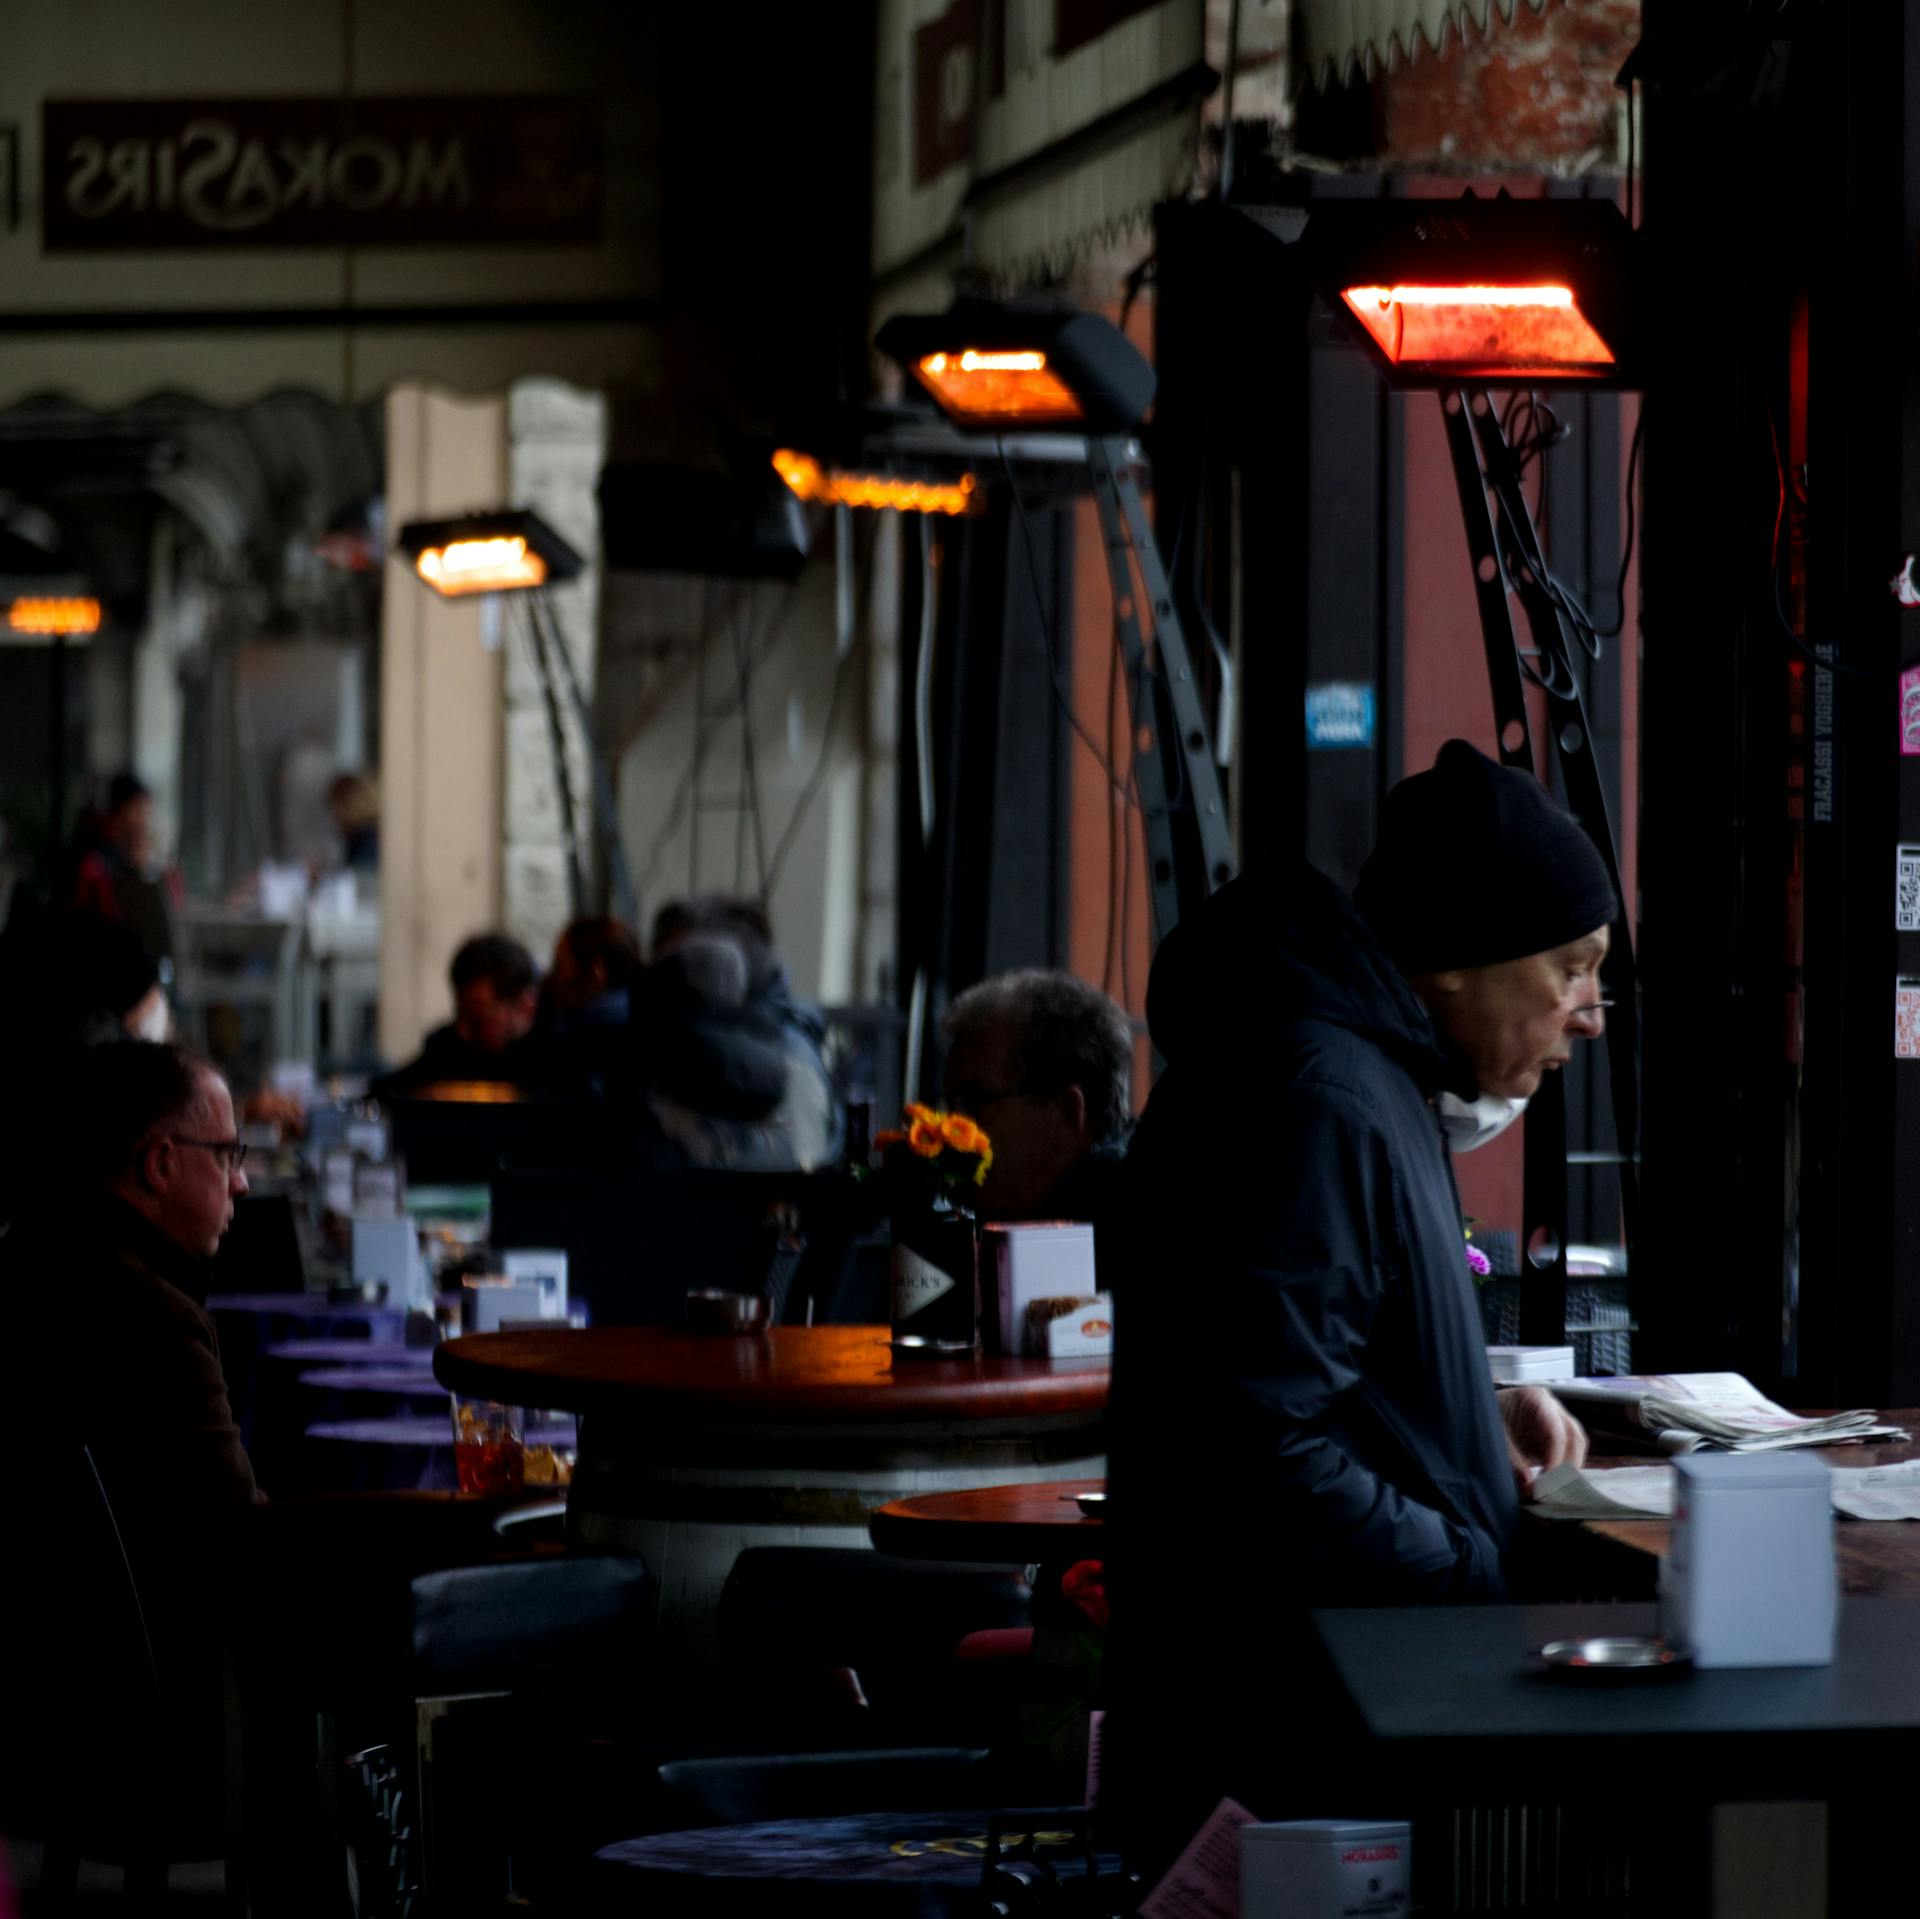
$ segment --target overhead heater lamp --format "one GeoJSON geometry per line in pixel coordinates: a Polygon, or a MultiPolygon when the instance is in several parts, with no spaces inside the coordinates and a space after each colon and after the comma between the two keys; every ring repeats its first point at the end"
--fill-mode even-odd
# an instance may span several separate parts
{"type": "Polygon", "coordinates": [[[25,596],[13,600],[8,607],[6,626],[10,633],[26,638],[85,638],[98,631],[103,614],[98,599],[76,596],[25,596]]]}
{"type": "Polygon", "coordinates": [[[985,499],[975,477],[968,472],[951,481],[857,469],[824,462],[810,454],[782,446],[771,454],[772,465],[784,484],[803,502],[961,517],[979,512],[985,499]]]}
{"type": "Polygon", "coordinates": [[[412,559],[419,578],[445,599],[504,592],[526,594],[531,658],[541,684],[563,836],[568,852],[571,905],[575,918],[587,912],[586,887],[560,709],[559,681],[563,680],[589,755],[596,823],[605,850],[614,910],[631,925],[637,921],[637,906],[621,840],[610,772],[597,742],[591,710],[543,588],[579,576],[584,558],[536,513],[526,509],[474,512],[455,519],[413,522],[401,527],[396,545],[412,559]]]}
{"type": "Polygon", "coordinates": [[[1481,199],[1344,202],[1314,209],[1304,246],[1316,283],[1347,317],[1396,384],[1622,382],[1629,378],[1631,232],[1616,206],[1606,201],[1481,199]]]}
{"type": "Polygon", "coordinates": [[[882,326],[875,344],[915,377],[964,435],[987,436],[1056,428],[1083,436],[1105,546],[1119,643],[1137,710],[1133,715],[1134,764],[1147,843],[1149,885],[1160,935],[1234,873],[1231,839],[1205,716],[1177,613],[1140,496],[1138,431],[1156,391],[1153,369],[1116,326],[1101,316],[1068,308],[965,302],[940,315],[898,315],[882,326]]]}

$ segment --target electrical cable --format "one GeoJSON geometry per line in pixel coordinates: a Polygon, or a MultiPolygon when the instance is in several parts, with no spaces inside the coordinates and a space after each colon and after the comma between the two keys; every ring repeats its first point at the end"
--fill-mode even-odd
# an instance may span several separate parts
{"type": "MultiPolygon", "coordinates": [[[[753,668],[745,619],[737,619],[734,624],[737,679],[742,735],[743,796],[746,812],[736,832],[736,876],[744,871],[743,849],[747,826],[751,826],[758,880],[757,897],[764,903],[768,896],[767,862],[757,783],[756,750],[751,698],[753,668]]],[[[735,892],[744,890],[737,876],[735,892]]]]}

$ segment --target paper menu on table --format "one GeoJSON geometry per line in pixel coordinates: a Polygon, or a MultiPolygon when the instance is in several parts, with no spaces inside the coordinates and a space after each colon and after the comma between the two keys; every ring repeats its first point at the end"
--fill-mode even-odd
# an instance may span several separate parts
{"type": "Polygon", "coordinates": [[[1670,1465],[1654,1465],[1607,1469],[1586,1469],[1564,1464],[1543,1470],[1534,1481],[1530,1510],[1545,1518],[1578,1520],[1669,1517],[1673,1511],[1675,1475],[1670,1465]]]}
{"type": "MultiPolygon", "coordinates": [[[[1653,1465],[1606,1469],[1580,1468],[1565,1464],[1542,1471],[1534,1482],[1534,1496],[1528,1510],[1546,1520],[1576,1520],[1670,1518],[1675,1504],[1675,1476],[1671,1465],[1653,1465]]],[[[1920,1460],[1864,1468],[1832,1467],[1834,1511],[1862,1521],[1920,1520],[1920,1460]]]]}

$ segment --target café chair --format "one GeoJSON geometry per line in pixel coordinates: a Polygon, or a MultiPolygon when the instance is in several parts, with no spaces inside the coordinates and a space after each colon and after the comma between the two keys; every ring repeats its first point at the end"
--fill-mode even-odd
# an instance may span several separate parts
{"type": "MultiPolygon", "coordinates": [[[[31,1754],[49,1795],[37,1910],[54,1914],[74,1908],[82,1858],[123,1865],[122,1902],[139,1912],[163,1906],[171,1861],[228,1860],[226,1909],[244,1914],[246,1902],[231,1865],[241,1855],[234,1826],[235,1807],[208,1741],[184,1735],[163,1687],[139,1587],[112,1504],[90,1448],[82,1443],[62,1450],[47,1487],[58,1521],[59,1549],[45,1560],[47,1610],[32,1638],[8,1636],[15,1646],[33,1644],[42,1692],[38,1714],[46,1745],[31,1754]]],[[[223,1698],[206,1700],[206,1728],[219,1724],[230,1739],[234,1724],[230,1686],[223,1698]]],[[[9,1730],[10,1745],[22,1736],[18,1721],[9,1730]]]]}

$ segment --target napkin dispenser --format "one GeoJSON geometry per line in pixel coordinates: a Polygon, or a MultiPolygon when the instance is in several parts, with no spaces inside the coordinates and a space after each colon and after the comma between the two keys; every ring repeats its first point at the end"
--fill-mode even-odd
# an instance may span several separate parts
{"type": "Polygon", "coordinates": [[[1696,1667],[1813,1666],[1832,1662],[1838,1613],[1830,1468],[1805,1455],[1700,1453],[1676,1459],[1675,1511],[1669,1552],[1661,1567],[1661,1626],[1666,1639],[1689,1652],[1696,1667]]]}
{"type": "Polygon", "coordinates": [[[1320,1819],[1243,1825],[1240,1829],[1240,1919],[1345,1919],[1349,1915],[1401,1915],[1411,1911],[1411,1829],[1407,1823],[1320,1819]]]}
{"type": "Polygon", "coordinates": [[[1029,1337],[1027,1306],[1035,1300],[1053,1298],[1091,1298],[1096,1292],[1092,1225],[1066,1222],[992,1223],[982,1232],[982,1291],[991,1285],[997,1309],[988,1315],[989,1333],[997,1331],[997,1351],[1003,1354],[1044,1353],[1042,1341],[1029,1337]]]}

